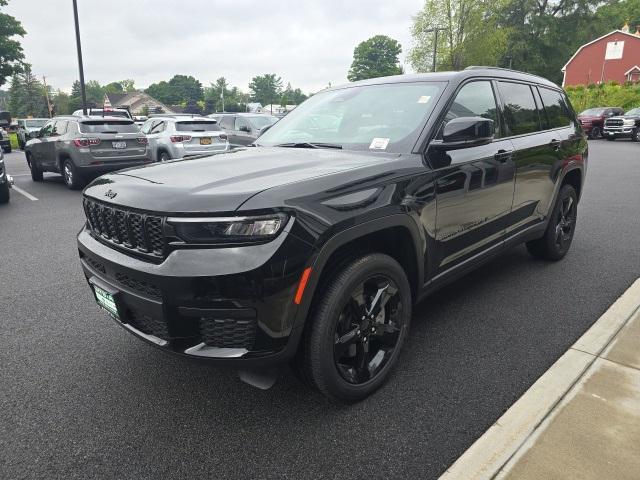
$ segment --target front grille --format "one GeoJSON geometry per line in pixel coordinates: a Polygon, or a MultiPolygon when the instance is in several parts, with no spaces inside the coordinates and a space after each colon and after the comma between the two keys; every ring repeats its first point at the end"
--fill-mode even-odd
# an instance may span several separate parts
{"type": "Polygon", "coordinates": [[[224,348],[245,348],[250,351],[255,341],[256,323],[256,319],[232,319],[200,318],[200,332],[204,343],[209,346],[224,348]]]}
{"type": "Polygon", "coordinates": [[[130,325],[146,334],[152,335],[166,340],[170,339],[168,327],[165,321],[161,318],[155,318],[149,315],[143,314],[134,309],[129,309],[127,318],[130,325]]]}
{"type": "Polygon", "coordinates": [[[160,258],[163,256],[165,243],[162,231],[163,218],[158,216],[144,214],[90,200],[85,198],[83,202],[84,210],[92,231],[98,237],[122,248],[160,258]]]}
{"type": "Polygon", "coordinates": [[[152,297],[157,298],[161,298],[161,292],[159,287],[150,283],[132,278],[126,274],[118,272],[115,273],[115,278],[118,283],[135,291],[146,295],[152,297]]]}
{"type": "Polygon", "coordinates": [[[622,126],[624,122],[623,121],[622,119],[607,119],[605,123],[605,126],[622,126]]]}

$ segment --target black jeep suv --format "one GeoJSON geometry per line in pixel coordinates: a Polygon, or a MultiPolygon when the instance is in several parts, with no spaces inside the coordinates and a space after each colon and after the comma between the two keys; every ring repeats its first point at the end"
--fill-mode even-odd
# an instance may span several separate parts
{"type": "Polygon", "coordinates": [[[350,403],[363,398],[382,385],[396,362],[410,327],[412,304],[509,247],[524,242],[533,256],[557,261],[567,253],[574,234],[578,202],[583,186],[587,160],[587,141],[563,91],[545,79],[513,71],[490,68],[472,68],[461,72],[395,76],[353,83],[317,93],[258,138],[257,146],[226,154],[164,163],[103,175],[86,188],[83,199],[87,222],[77,238],[81,263],[97,302],[132,334],[169,352],[238,368],[246,380],[266,386],[276,376],[265,373],[276,364],[291,363],[303,379],[327,395],[350,403]]]}

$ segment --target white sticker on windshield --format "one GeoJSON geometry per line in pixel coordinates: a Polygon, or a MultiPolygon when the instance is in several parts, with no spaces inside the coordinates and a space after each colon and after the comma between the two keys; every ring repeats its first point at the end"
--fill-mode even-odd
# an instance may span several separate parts
{"type": "Polygon", "coordinates": [[[386,149],[389,143],[390,139],[388,138],[374,138],[371,143],[369,148],[371,149],[384,150],[386,149]]]}
{"type": "Polygon", "coordinates": [[[427,95],[422,95],[424,96],[420,96],[418,100],[418,103],[428,103],[431,97],[427,95]]]}

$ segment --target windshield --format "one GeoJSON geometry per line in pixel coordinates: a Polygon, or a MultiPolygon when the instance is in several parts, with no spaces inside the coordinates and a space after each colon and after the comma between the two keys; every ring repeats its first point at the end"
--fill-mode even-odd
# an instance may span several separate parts
{"type": "Polygon", "coordinates": [[[360,86],[322,92],[311,97],[282,119],[260,137],[257,144],[263,146],[275,146],[283,144],[331,144],[340,145],[343,149],[384,151],[401,153],[411,151],[444,85],[440,82],[418,82],[360,86]]]}
{"type": "Polygon", "coordinates": [[[176,131],[189,132],[220,131],[220,128],[215,121],[203,121],[176,122],[175,127],[176,131]]]}
{"type": "Polygon", "coordinates": [[[635,108],[628,111],[627,111],[625,115],[629,115],[633,116],[636,115],[640,115],[640,108],[635,108]]]}
{"type": "Polygon", "coordinates": [[[598,116],[602,115],[605,110],[605,108],[592,108],[584,111],[579,114],[582,116],[598,116]]]}
{"type": "Polygon", "coordinates": [[[278,118],[274,116],[268,115],[262,115],[258,116],[244,117],[248,118],[250,122],[255,128],[260,129],[273,124],[277,122],[278,118]]]}
{"type": "Polygon", "coordinates": [[[88,121],[80,123],[80,133],[136,133],[140,131],[133,121],[97,121],[88,121]]]}
{"type": "Polygon", "coordinates": [[[28,128],[40,128],[44,126],[48,120],[44,119],[40,120],[26,120],[25,125],[28,128]]]}

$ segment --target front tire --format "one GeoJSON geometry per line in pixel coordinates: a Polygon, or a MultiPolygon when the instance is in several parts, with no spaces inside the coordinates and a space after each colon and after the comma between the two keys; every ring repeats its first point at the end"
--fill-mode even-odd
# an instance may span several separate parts
{"type": "Polygon", "coordinates": [[[543,237],[526,243],[527,250],[534,257],[553,261],[557,261],[563,258],[569,250],[574,235],[577,218],[577,195],[573,186],[567,184],[562,186],[550,217],[547,228],[543,237]]]}
{"type": "Polygon", "coordinates": [[[306,381],[328,397],[347,403],[352,403],[364,399],[384,384],[398,359],[399,353],[406,337],[411,318],[411,291],[407,277],[402,267],[391,257],[381,254],[370,254],[352,261],[330,279],[321,293],[321,297],[315,307],[298,355],[299,369],[306,381]]]}
{"type": "Polygon", "coordinates": [[[74,164],[71,159],[65,159],[62,167],[62,171],[64,182],[67,187],[72,190],[76,190],[81,188],[83,184],[83,181],[74,164]]]}
{"type": "Polygon", "coordinates": [[[634,129],[631,139],[635,142],[640,142],[640,128],[635,128],[637,129],[634,129]]]}

